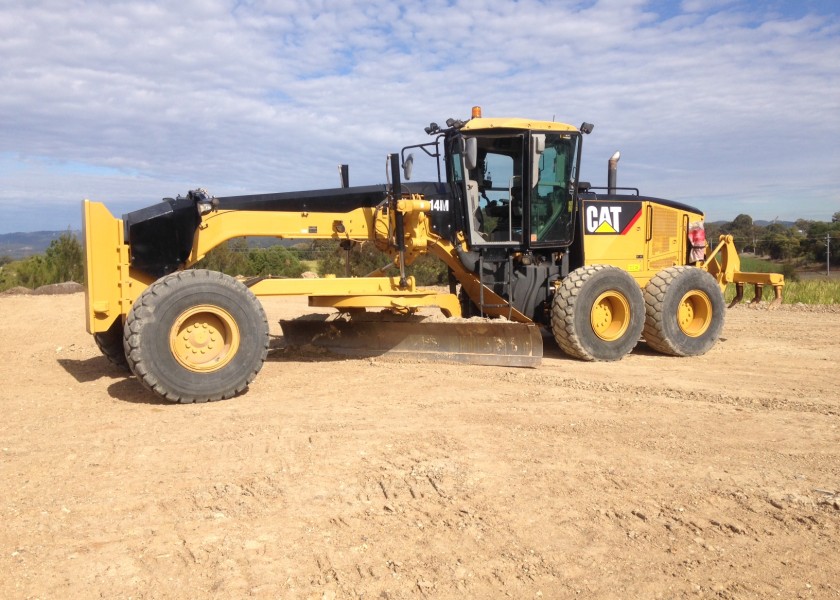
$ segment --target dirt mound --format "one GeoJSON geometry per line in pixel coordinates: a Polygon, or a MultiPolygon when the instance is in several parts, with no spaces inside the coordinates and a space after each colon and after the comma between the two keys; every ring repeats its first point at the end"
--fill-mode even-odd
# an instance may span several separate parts
{"type": "Polygon", "coordinates": [[[65,282],[63,283],[51,284],[39,287],[30,293],[37,295],[49,295],[70,294],[84,291],[84,286],[75,282],[65,282]]]}
{"type": "Polygon", "coordinates": [[[29,295],[34,292],[29,288],[21,286],[17,286],[0,293],[0,295],[29,295]]]}

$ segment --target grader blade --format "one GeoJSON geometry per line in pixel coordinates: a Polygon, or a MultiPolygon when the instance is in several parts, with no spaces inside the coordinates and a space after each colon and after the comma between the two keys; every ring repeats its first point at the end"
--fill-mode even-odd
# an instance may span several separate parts
{"type": "Polygon", "coordinates": [[[322,315],[320,319],[312,317],[279,321],[288,347],[314,347],[342,355],[365,357],[385,355],[397,355],[425,361],[497,366],[530,367],[539,366],[543,353],[542,338],[538,325],[486,320],[432,321],[415,316],[399,317],[383,316],[373,319],[358,315],[349,320],[322,315]]]}

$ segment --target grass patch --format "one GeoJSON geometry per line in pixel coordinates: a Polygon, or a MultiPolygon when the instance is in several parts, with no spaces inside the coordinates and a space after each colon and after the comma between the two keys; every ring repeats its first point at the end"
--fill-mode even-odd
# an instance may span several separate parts
{"type": "Polygon", "coordinates": [[[829,280],[812,279],[805,281],[800,281],[792,282],[785,286],[783,293],[784,298],[783,302],[789,304],[799,303],[808,304],[821,304],[825,305],[834,304],[840,304],[840,281],[835,279],[829,280]]]}
{"type": "MultiPolygon", "coordinates": [[[[811,279],[804,281],[787,281],[783,289],[783,304],[793,304],[797,303],[823,305],[840,304],[840,280],[832,279],[811,279]]],[[[772,286],[765,286],[763,293],[763,299],[768,302],[773,300],[775,296],[772,286]]],[[[725,298],[728,304],[735,296],[735,284],[729,284],[726,289],[725,298]]],[[[755,293],[752,285],[746,284],[744,294],[744,302],[749,302],[755,293]]]]}
{"type": "MultiPolygon", "coordinates": [[[[821,305],[840,304],[840,280],[815,278],[801,281],[792,263],[777,263],[751,256],[741,256],[741,272],[771,273],[782,273],[785,277],[785,285],[783,289],[783,304],[817,304],[821,305]]],[[[763,300],[771,301],[776,297],[772,286],[765,286],[763,293],[763,300]]],[[[754,295],[754,287],[746,283],[744,293],[744,302],[750,301],[754,295]]],[[[730,283],[725,292],[725,300],[729,302],[735,297],[735,285],[730,283]]]]}
{"type": "Polygon", "coordinates": [[[748,272],[771,273],[778,272],[782,272],[782,265],[763,259],[757,257],[741,255],[741,271],[748,272]]]}
{"type": "Polygon", "coordinates": [[[778,263],[763,259],[751,256],[741,256],[741,266],[740,271],[745,272],[770,273],[780,273],[784,275],[786,283],[794,282],[800,279],[796,271],[795,265],[791,262],[778,263]]]}

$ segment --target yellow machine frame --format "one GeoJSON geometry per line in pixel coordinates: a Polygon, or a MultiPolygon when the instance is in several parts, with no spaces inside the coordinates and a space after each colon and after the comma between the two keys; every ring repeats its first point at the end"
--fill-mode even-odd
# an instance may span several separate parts
{"type": "MultiPolygon", "coordinates": [[[[364,241],[369,240],[369,232],[375,231],[383,249],[389,227],[387,217],[373,209],[357,209],[344,214],[237,211],[216,211],[204,215],[195,235],[191,254],[183,267],[188,268],[201,260],[209,251],[230,239],[245,236],[267,236],[283,239],[342,239],[364,241]]],[[[87,272],[86,311],[86,329],[91,334],[107,331],[117,318],[127,315],[136,299],[154,280],[131,266],[128,245],[125,244],[123,221],[114,217],[102,203],[85,200],[83,204],[87,272]]],[[[384,308],[399,312],[411,312],[424,307],[438,307],[448,318],[462,315],[458,298],[453,294],[417,289],[413,278],[409,276],[406,287],[400,287],[399,277],[328,277],[316,279],[261,279],[248,286],[256,296],[307,295],[312,307],[359,308],[384,308]]],[[[424,212],[430,210],[430,203],[414,196],[398,201],[397,210],[405,214],[406,263],[410,264],[419,254],[429,251],[442,260],[460,276],[462,283],[469,292],[476,295],[481,283],[460,264],[453,245],[430,232],[424,212]]],[[[519,322],[531,323],[530,319],[516,310],[500,310],[496,313],[519,322]]],[[[504,300],[485,286],[484,293],[489,303],[503,304],[504,300]]]]}

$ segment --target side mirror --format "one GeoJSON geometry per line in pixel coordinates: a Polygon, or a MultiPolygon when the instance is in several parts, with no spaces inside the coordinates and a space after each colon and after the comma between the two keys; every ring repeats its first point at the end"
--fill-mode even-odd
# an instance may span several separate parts
{"type": "Polygon", "coordinates": [[[409,154],[406,158],[402,166],[403,170],[404,178],[406,181],[410,180],[413,168],[413,163],[414,161],[413,154],[409,154]]]}
{"type": "Polygon", "coordinates": [[[467,170],[475,169],[477,165],[477,138],[473,137],[471,138],[465,138],[465,158],[467,170]]]}
{"type": "Polygon", "coordinates": [[[509,197],[512,201],[514,197],[514,190],[518,190],[520,188],[522,180],[521,176],[515,175],[510,178],[509,183],[509,197]]]}

